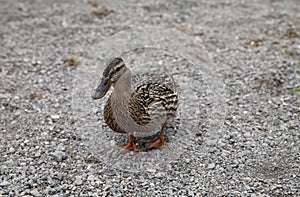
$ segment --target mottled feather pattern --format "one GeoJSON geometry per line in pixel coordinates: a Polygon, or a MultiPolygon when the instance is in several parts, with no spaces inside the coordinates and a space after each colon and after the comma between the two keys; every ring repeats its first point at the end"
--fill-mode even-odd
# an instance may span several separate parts
{"type": "Polygon", "coordinates": [[[177,93],[173,91],[173,86],[170,84],[171,80],[167,82],[165,77],[165,79],[160,76],[159,77],[147,74],[147,77],[151,76],[151,81],[149,80],[142,82],[135,90],[132,94],[130,101],[130,113],[132,118],[140,125],[144,125],[150,122],[154,118],[164,118],[161,116],[165,116],[168,118],[175,115],[177,108],[178,104],[178,100],[177,93]]]}
{"type": "Polygon", "coordinates": [[[114,131],[120,133],[126,133],[125,131],[121,129],[115,120],[112,109],[111,102],[111,96],[110,96],[105,105],[104,110],[104,119],[107,125],[114,131]]]}
{"type": "Polygon", "coordinates": [[[139,73],[132,76],[132,86],[135,90],[141,86],[148,84],[157,84],[165,87],[175,92],[176,92],[176,89],[174,81],[172,77],[167,73],[158,74],[148,73],[142,73],[144,74],[139,73]]]}
{"type": "MultiPolygon", "coordinates": [[[[178,97],[174,83],[173,79],[167,74],[156,75],[147,73],[148,74],[140,74],[131,76],[131,92],[128,101],[129,112],[130,116],[137,125],[144,126],[150,124],[162,122],[175,115],[178,105],[178,97]]],[[[112,107],[111,95],[105,106],[104,115],[105,121],[110,128],[115,131],[121,133],[130,132],[124,130],[125,125],[117,125],[122,123],[120,121],[116,121],[112,107]]],[[[128,129],[130,128],[126,127],[128,131],[128,129]]]]}

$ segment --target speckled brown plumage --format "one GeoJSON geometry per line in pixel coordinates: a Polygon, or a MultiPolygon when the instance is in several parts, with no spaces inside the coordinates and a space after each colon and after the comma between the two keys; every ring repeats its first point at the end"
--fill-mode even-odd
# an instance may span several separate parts
{"type": "Polygon", "coordinates": [[[109,62],[103,73],[103,76],[100,84],[97,88],[93,97],[93,99],[98,99],[104,97],[104,96],[112,85],[115,88],[105,104],[104,113],[104,119],[108,126],[114,131],[120,133],[130,133],[128,144],[123,145],[124,149],[127,150],[132,147],[134,151],[138,150],[135,144],[134,139],[133,132],[149,132],[157,129],[160,125],[161,127],[160,137],[150,142],[154,142],[148,147],[151,148],[155,147],[160,144],[162,148],[166,145],[163,139],[164,131],[166,127],[166,123],[169,118],[175,115],[178,105],[178,96],[173,78],[168,73],[160,74],[142,74],[131,76],[131,72],[126,66],[124,62],[121,58],[115,58],[109,62]]]}
{"type": "MultiPolygon", "coordinates": [[[[140,125],[144,125],[148,124],[151,120],[149,112],[149,106],[154,102],[161,102],[162,106],[164,106],[164,109],[167,113],[167,117],[169,118],[175,115],[177,109],[178,103],[178,98],[176,93],[172,90],[167,87],[158,84],[152,83],[146,83],[148,84],[143,84],[137,87],[135,91],[131,95],[129,102],[129,106],[130,114],[133,119],[136,123],[140,125]]],[[[114,131],[120,133],[127,133],[120,128],[115,119],[111,105],[111,97],[109,97],[105,105],[104,112],[104,119],[108,126],[114,131]]],[[[156,110],[158,113],[159,111],[157,108],[156,110]]]]}
{"type": "Polygon", "coordinates": [[[111,101],[110,96],[106,103],[104,109],[104,119],[106,123],[110,128],[111,129],[116,132],[121,133],[126,133],[125,131],[121,129],[115,120],[112,109],[111,105],[111,101]]]}
{"type": "MultiPolygon", "coordinates": [[[[131,117],[140,125],[146,125],[151,121],[150,110],[149,106],[154,103],[161,103],[161,109],[157,108],[153,112],[160,113],[164,110],[167,114],[167,119],[175,115],[177,109],[178,101],[177,94],[172,90],[165,86],[159,84],[153,83],[147,83],[137,87],[135,91],[131,95],[129,108],[131,117]]],[[[152,116],[154,115],[152,112],[152,116]]]]}

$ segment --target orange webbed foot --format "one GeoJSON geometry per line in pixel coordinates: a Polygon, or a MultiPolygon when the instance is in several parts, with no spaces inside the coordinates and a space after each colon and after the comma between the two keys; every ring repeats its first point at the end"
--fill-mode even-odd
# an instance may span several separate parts
{"type": "Polygon", "coordinates": [[[163,138],[164,138],[164,131],[166,127],[166,123],[164,123],[162,127],[161,131],[158,138],[152,140],[148,140],[144,142],[147,143],[152,143],[146,148],[151,149],[157,147],[159,144],[160,146],[160,148],[164,148],[166,145],[166,143],[163,138]]]}
{"type": "Polygon", "coordinates": [[[164,148],[166,144],[166,142],[162,139],[159,137],[159,138],[152,140],[148,140],[144,142],[147,143],[152,143],[146,148],[151,149],[157,147],[159,144],[160,146],[160,148],[164,148]]]}
{"type": "Polygon", "coordinates": [[[131,132],[129,138],[128,143],[115,146],[115,148],[119,148],[122,147],[121,153],[124,153],[128,151],[132,148],[134,152],[138,152],[139,151],[135,141],[135,138],[131,132]]]}

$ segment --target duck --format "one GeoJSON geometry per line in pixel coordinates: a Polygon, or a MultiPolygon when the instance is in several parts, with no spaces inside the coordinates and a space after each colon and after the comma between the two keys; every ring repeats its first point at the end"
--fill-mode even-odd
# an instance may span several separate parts
{"type": "Polygon", "coordinates": [[[93,93],[92,98],[95,100],[103,98],[112,87],[113,91],[109,96],[104,107],[104,118],[105,122],[111,130],[118,133],[129,134],[128,142],[125,144],[118,145],[118,147],[122,147],[122,152],[126,152],[130,150],[137,152],[139,151],[134,134],[134,133],[139,132],[146,134],[154,131],[160,129],[159,137],[145,141],[148,149],[159,148],[164,148],[166,145],[164,138],[167,122],[170,118],[175,117],[178,108],[179,100],[178,94],[175,82],[172,76],[168,73],[139,73],[133,76],[130,69],[125,64],[124,59],[117,57],[109,60],[102,74],[101,81],[93,93]]]}

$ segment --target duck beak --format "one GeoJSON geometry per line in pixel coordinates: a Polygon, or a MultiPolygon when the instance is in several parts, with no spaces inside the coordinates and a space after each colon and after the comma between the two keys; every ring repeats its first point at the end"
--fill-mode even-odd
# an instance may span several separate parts
{"type": "Polygon", "coordinates": [[[104,80],[103,78],[100,84],[96,89],[94,95],[93,93],[92,97],[95,101],[96,99],[100,99],[105,96],[105,95],[111,86],[111,83],[109,79],[108,78],[104,78],[104,80]]]}

